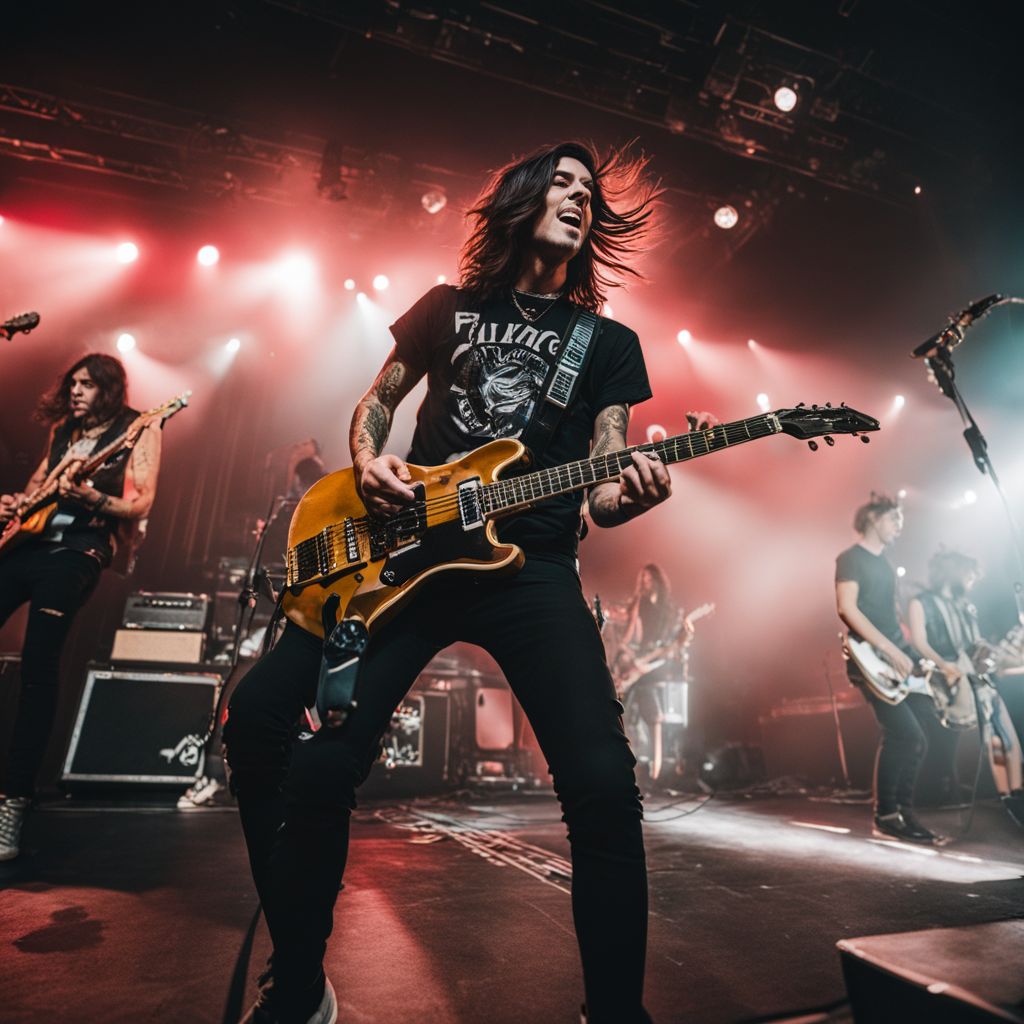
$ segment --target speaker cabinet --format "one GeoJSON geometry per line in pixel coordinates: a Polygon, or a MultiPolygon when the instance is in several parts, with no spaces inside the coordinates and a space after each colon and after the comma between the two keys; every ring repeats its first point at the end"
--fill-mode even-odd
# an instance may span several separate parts
{"type": "Polygon", "coordinates": [[[176,632],[148,629],[117,629],[110,659],[115,662],[143,662],[189,664],[197,664],[203,661],[205,634],[201,632],[176,632]]]}
{"type": "Polygon", "coordinates": [[[106,666],[90,665],[61,777],[64,784],[115,783],[186,786],[203,773],[204,747],[222,678],[216,674],[116,669],[106,666]]]}

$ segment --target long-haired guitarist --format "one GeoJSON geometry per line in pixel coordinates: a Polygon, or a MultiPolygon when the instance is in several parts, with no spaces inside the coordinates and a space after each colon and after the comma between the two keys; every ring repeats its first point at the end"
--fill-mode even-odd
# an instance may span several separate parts
{"type": "MultiPolygon", "coordinates": [[[[127,405],[125,369],[118,359],[95,352],[82,357],[59,378],[51,392],[40,400],[36,416],[51,427],[46,453],[25,488],[30,495],[63,463],[55,509],[38,533],[15,535],[0,551],[0,625],[26,601],[30,606],[21,664],[22,687],[5,777],[6,802],[0,807],[0,861],[17,856],[24,817],[35,791],[36,779],[52,727],[57,702],[61,653],[74,616],[94,589],[102,570],[131,549],[131,527],[149,514],[155,497],[160,455],[160,431],[156,425],[145,428],[131,452],[110,460],[89,480],[76,480],[76,467],[119,437],[138,414],[127,405]]],[[[0,527],[9,529],[24,494],[0,495],[0,527]]]]}
{"type": "MultiPolygon", "coordinates": [[[[909,676],[915,667],[912,653],[901,628],[897,607],[897,574],[883,552],[903,532],[903,512],[897,500],[887,495],[873,493],[869,501],[858,508],[853,519],[858,541],[838,555],[836,562],[835,585],[838,614],[854,639],[866,641],[904,677],[909,676]]],[[[874,778],[874,829],[876,834],[924,844],[936,843],[937,837],[918,820],[913,809],[916,778],[927,751],[927,719],[935,717],[934,702],[922,693],[910,693],[901,703],[889,704],[870,691],[852,659],[848,664],[849,680],[860,688],[871,707],[881,728],[874,778]]]]}
{"type": "MultiPolygon", "coordinates": [[[[579,493],[553,499],[501,525],[500,536],[526,550],[525,566],[514,576],[450,572],[431,577],[392,619],[372,634],[360,668],[356,707],[340,729],[322,728],[314,739],[290,746],[289,734],[303,706],[313,703],[321,657],[320,639],[290,623],[275,649],[240,683],[231,704],[225,739],[254,875],[274,942],[271,982],[246,1021],[332,1021],[334,995],[321,967],[346,856],[350,812],[394,709],[421,670],[437,652],[457,640],[480,644],[496,658],[531,722],[550,766],[569,830],[573,864],[573,914],[582,957],[587,1009],[591,1024],[648,1022],[642,1003],[647,913],[647,886],[635,763],[619,719],[621,713],[597,628],[582,594],[576,559],[581,510],[579,493]]],[[[384,452],[395,408],[424,375],[428,390],[419,412],[409,463],[439,466],[494,439],[527,437],[575,309],[601,311],[610,278],[630,275],[657,193],[638,164],[617,153],[602,163],[588,147],[567,143],[540,151],[499,171],[472,211],[474,229],[462,253],[461,288],[434,287],[393,325],[394,349],[353,416],[349,440],[362,499],[372,514],[394,514],[414,498],[405,459],[384,452]]],[[[625,447],[629,407],[651,396],[637,334],[612,320],[603,320],[577,393],[537,457],[539,466],[552,466],[625,447]]],[[[662,461],[637,454],[621,479],[590,489],[590,517],[597,526],[614,526],[636,517],[669,497],[670,477],[662,461]]]]}

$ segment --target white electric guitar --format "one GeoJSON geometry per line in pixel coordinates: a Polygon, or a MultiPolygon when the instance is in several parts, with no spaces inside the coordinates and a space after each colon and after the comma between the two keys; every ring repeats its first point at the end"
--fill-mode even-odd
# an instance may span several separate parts
{"type": "Polygon", "coordinates": [[[899,704],[911,693],[921,693],[935,701],[935,694],[930,682],[930,677],[937,666],[929,659],[920,659],[910,675],[904,676],[867,641],[857,640],[846,634],[840,634],[844,656],[856,665],[869,689],[879,698],[889,704],[899,704]]]}

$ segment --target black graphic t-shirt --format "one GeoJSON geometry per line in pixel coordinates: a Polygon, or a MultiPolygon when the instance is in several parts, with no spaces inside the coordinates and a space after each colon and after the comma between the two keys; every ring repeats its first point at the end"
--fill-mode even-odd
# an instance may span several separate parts
{"type": "MultiPolygon", "coordinates": [[[[391,327],[400,359],[428,374],[428,391],[420,409],[408,461],[425,466],[447,463],[496,438],[520,438],[530,420],[574,310],[567,301],[558,301],[534,323],[527,323],[509,299],[494,299],[472,306],[452,286],[442,285],[431,289],[391,327]]],[[[580,390],[534,468],[548,467],[587,458],[596,414],[609,405],[638,403],[652,397],[638,335],[615,321],[605,320],[580,390]]],[[[529,511],[501,524],[498,532],[503,541],[519,544],[528,552],[547,552],[575,558],[582,492],[548,499],[529,511]]]]}

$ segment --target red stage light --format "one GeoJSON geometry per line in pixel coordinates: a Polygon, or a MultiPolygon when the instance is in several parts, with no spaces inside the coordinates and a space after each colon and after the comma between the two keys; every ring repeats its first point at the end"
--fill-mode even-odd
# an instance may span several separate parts
{"type": "Polygon", "coordinates": [[[198,250],[197,257],[197,261],[203,266],[209,267],[214,265],[220,260],[220,253],[216,246],[210,245],[204,245],[198,250]]]}

